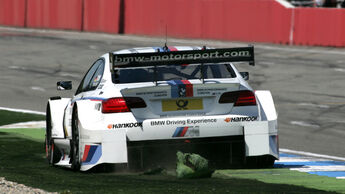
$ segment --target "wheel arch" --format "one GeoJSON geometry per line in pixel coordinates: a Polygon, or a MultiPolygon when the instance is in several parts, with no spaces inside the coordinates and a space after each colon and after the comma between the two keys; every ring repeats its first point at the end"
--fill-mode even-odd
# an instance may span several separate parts
{"type": "Polygon", "coordinates": [[[64,131],[64,119],[65,109],[68,104],[69,104],[70,100],[70,98],[62,98],[58,99],[51,99],[48,101],[46,111],[47,111],[46,116],[47,116],[46,121],[48,127],[49,118],[48,118],[50,115],[52,138],[65,138],[64,131]]]}
{"type": "Polygon", "coordinates": [[[101,107],[101,100],[90,100],[86,99],[88,100],[82,100],[76,101],[74,105],[73,104],[72,114],[76,108],[77,109],[78,115],[79,124],[81,125],[81,129],[88,129],[98,127],[99,122],[101,122],[103,118],[102,116],[101,107]]]}
{"type": "Polygon", "coordinates": [[[278,115],[276,111],[275,105],[270,91],[266,90],[258,90],[254,92],[258,100],[259,104],[260,113],[261,117],[262,120],[266,120],[270,121],[277,120],[278,115]]]}

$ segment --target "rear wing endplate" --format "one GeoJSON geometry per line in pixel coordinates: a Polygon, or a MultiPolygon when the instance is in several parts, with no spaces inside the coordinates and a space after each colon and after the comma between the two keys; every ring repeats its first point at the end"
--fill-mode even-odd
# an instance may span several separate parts
{"type": "Polygon", "coordinates": [[[113,71],[117,68],[146,67],[144,66],[170,65],[174,65],[204,63],[236,62],[249,62],[249,64],[253,66],[255,65],[254,58],[254,49],[253,45],[248,47],[229,48],[211,49],[180,51],[154,52],[148,53],[140,53],[118,54],[109,53],[110,61],[112,65],[111,70],[113,71]]]}

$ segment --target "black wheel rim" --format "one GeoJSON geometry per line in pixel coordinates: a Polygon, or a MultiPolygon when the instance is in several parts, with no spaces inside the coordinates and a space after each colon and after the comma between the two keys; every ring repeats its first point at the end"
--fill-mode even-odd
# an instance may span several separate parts
{"type": "Polygon", "coordinates": [[[48,108],[46,119],[46,134],[45,143],[46,157],[50,165],[51,163],[52,165],[52,146],[51,129],[52,129],[51,122],[51,118],[49,109],[48,108]]]}

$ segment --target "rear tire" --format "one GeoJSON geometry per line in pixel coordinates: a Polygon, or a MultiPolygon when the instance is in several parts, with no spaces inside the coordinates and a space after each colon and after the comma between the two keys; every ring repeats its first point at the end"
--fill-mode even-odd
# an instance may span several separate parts
{"type": "Polygon", "coordinates": [[[80,160],[79,141],[79,124],[77,107],[75,107],[73,111],[72,120],[72,133],[71,150],[70,149],[71,157],[71,168],[76,171],[79,171],[81,166],[80,160]]]}
{"type": "Polygon", "coordinates": [[[57,163],[61,160],[62,155],[59,149],[56,148],[54,143],[54,139],[52,139],[52,128],[51,119],[50,108],[48,104],[46,115],[46,129],[45,146],[46,156],[47,160],[50,165],[53,165],[57,163]]]}

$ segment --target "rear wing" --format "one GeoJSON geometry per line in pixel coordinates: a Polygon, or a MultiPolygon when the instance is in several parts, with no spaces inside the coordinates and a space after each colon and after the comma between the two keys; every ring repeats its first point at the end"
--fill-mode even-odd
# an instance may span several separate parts
{"type": "Polygon", "coordinates": [[[109,53],[110,60],[111,66],[112,64],[111,70],[113,71],[117,68],[146,67],[144,66],[170,65],[193,64],[200,63],[200,64],[207,63],[234,62],[249,62],[249,64],[253,66],[255,65],[254,56],[254,49],[253,45],[248,47],[229,48],[211,49],[180,51],[154,52],[148,53],[140,53],[118,54],[109,53]]]}

